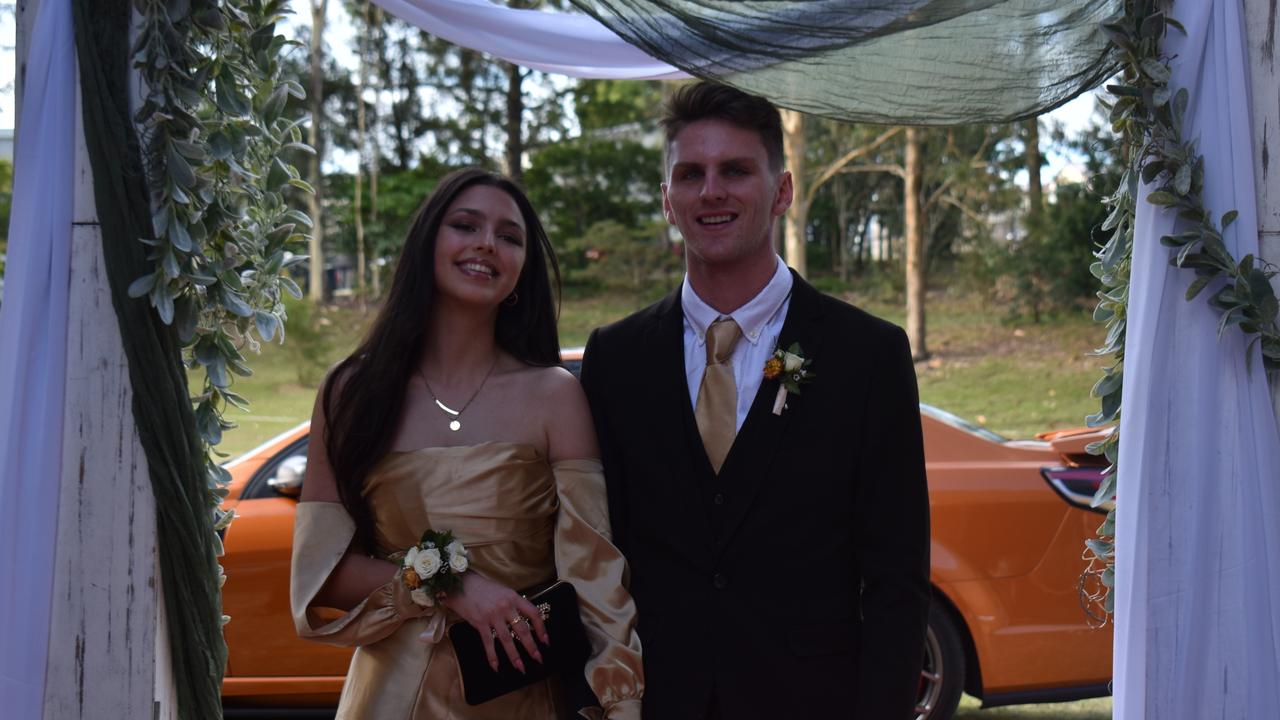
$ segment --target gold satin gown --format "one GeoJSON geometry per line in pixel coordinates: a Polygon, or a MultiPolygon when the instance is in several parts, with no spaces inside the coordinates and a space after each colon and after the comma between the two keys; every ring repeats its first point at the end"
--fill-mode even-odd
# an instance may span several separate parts
{"type": "MultiPolygon", "coordinates": [[[[598,460],[569,460],[550,464],[532,444],[493,442],[470,446],[426,448],[418,451],[389,453],[371,472],[364,491],[375,519],[377,540],[382,558],[415,544],[424,529],[450,530],[469,548],[472,567],[498,582],[516,589],[538,586],[558,578],[572,582],[579,595],[580,611],[592,649],[585,676],[603,708],[584,711],[584,717],[639,719],[643,677],[634,603],[624,585],[625,560],[611,543],[604,480],[598,460]]],[[[304,502],[299,504],[295,527],[291,598],[299,636],[325,643],[357,647],[345,682],[336,719],[398,720],[551,720],[564,715],[555,681],[541,682],[475,707],[465,704],[454,653],[444,628],[461,619],[442,607],[401,612],[393,582],[379,588],[346,614],[312,607],[314,598],[349,548],[355,525],[339,502],[304,502]]]]}

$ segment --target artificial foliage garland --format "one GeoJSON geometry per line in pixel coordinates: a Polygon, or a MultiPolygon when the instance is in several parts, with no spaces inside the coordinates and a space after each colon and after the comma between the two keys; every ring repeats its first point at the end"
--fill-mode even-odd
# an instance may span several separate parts
{"type": "Polygon", "coordinates": [[[230,390],[230,373],[250,374],[240,349],[283,335],[282,289],[300,297],[300,290],[284,273],[304,256],[287,259],[286,249],[304,240],[311,220],[285,203],[284,187],[310,190],[281,154],[289,149],[310,150],[300,142],[299,120],[284,118],[286,99],[303,93],[296,83],[279,82],[281,49],[288,43],[274,28],[287,11],[287,0],[245,1],[76,0],[73,5],[86,134],[109,283],[129,368],[135,425],[145,453],[156,506],[156,533],[179,718],[221,718],[220,687],[226,659],[219,594],[223,577],[216,558],[221,552],[220,532],[232,518],[218,509],[230,478],[212,450],[231,423],[221,416],[228,404],[243,406],[244,400],[230,390]],[[131,120],[129,69],[131,58],[146,91],[140,108],[131,120]],[[204,390],[193,398],[188,392],[184,363],[205,368],[204,390]],[[141,19],[131,49],[127,40],[134,10],[141,19]]]}
{"type": "MultiPolygon", "coordinates": [[[[1181,233],[1163,236],[1160,243],[1177,251],[1170,256],[1171,264],[1194,270],[1196,277],[1186,292],[1188,302],[1212,287],[1207,302],[1220,312],[1219,338],[1234,325],[1252,338],[1246,349],[1246,360],[1251,362],[1253,347],[1259,344],[1265,371],[1280,371],[1280,326],[1276,325],[1280,306],[1270,282],[1277,270],[1249,254],[1237,262],[1226,247],[1222,235],[1238,215],[1235,210],[1226,211],[1217,221],[1203,205],[1204,161],[1193,140],[1183,137],[1183,117],[1189,102],[1188,90],[1169,88],[1171,74],[1168,59],[1162,52],[1162,41],[1171,28],[1185,34],[1185,29],[1168,14],[1172,1],[1129,0],[1123,14],[1101,25],[1121,59],[1121,81],[1106,87],[1114,99],[1109,117],[1126,150],[1126,169],[1115,191],[1103,201],[1112,210],[1102,229],[1114,231],[1109,242],[1099,251],[1091,269],[1103,286],[1093,318],[1107,327],[1106,341],[1094,354],[1113,357],[1114,361],[1091,391],[1101,402],[1101,409],[1086,420],[1090,426],[1118,424],[1120,415],[1130,270],[1134,233],[1134,216],[1141,183],[1158,183],[1146,201],[1176,212],[1185,225],[1181,233]]],[[[1105,439],[1089,446],[1092,453],[1105,456],[1109,464],[1093,501],[1095,505],[1114,503],[1096,537],[1086,542],[1090,567],[1081,579],[1081,599],[1091,615],[1104,621],[1114,609],[1114,552],[1116,484],[1120,437],[1118,427],[1105,439]]]]}

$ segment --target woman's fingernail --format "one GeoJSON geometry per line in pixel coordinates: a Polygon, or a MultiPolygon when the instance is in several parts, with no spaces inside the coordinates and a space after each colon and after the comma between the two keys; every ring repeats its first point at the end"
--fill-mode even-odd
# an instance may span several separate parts
{"type": "Polygon", "coordinates": [[[515,664],[516,667],[522,674],[526,672],[525,667],[522,661],[517,661],[515,664]]]}
{"type": "Polygon", "coordinates": [[[549,637],[546,633],[542,633],[541,637],[543,644],[548,645],[549,645],[550,641],[549,637]]]}
{"type": "Polygon", "coordinates": [[[544,661],[540,653],[536,652],[532,654],[534,655],[533,656],[540,664],[544,662],[544,661]]]}

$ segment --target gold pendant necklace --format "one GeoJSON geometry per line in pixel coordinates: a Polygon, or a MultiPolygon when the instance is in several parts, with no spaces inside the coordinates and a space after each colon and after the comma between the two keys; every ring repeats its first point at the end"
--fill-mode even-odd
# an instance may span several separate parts
{"type": "Polygon", "coordinates": [[[465,403],[456,411],[443,403],[436,395],[429,384],[420,366],[416,369],[419,375],[436,405],[450,420],[448,426],[451,431],[456,432],[461,429],[460,415],[467,409],[480,393],[497,364],[498,357],[495,353],[495,358],[476,389],[465,403]]]}

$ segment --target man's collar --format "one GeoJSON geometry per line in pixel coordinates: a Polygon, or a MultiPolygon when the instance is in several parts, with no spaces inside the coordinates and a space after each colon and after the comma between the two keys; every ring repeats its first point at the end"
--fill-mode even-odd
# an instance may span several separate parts
{"type": "MultiPolygon", "coordinates": [[[[761,291],[741,306],[728,314],[740,327],[745,338],[754,345],[762,338],[764,329],[779,311],[791,292],[794,280],[785,263],[775,255],[776,266],[774,275],[761,291]]],[[[716,319],[724,316],[698,296],[692,287],[686,272],[681,294],[681,301],[685,320],[694,331],[699,345],[704,342],[707,329],[716,319]]]]}

